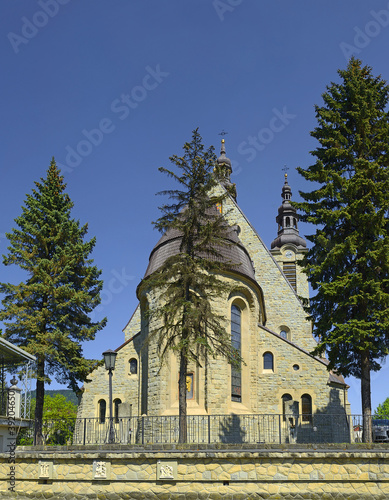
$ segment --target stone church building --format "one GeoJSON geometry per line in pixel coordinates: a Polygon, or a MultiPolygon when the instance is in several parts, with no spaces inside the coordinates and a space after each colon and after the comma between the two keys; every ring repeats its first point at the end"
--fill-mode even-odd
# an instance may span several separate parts
{"type": "MultiPolygon", "coordinates": [[[[229,286],[229,290],[214,303],[215,310],[225,316],[235,346],[239,349],[244,362],[240,370],[232,367],[222,358],[208,359],[199,366],[191,363],[187,375],[187,406],[189,415],[212,415],[283,414],[292,412],[301,415],[302,421],[309,420],[311,414],[324,413],[349,413],[346,385],[343,378],[327,371],[327,361],[310,355],[316,344],[312,334],[312,327],[303,308],[302,298],[309,298],[308,282],[297,263],[307,250],[305,241],[299,234],[297,213],[290,202],[292,194],[286,175],[282,191],[282,202],[276,217],[278,232],[269,250],[236,202],[235,187],[230,181],[231,161],[226,157],[223,139],[218,165],[222,175],[218,189],[227,191],[228,195],[220,209],[226,216],[231,229],[230,238],[237,244],[232,247],[239,266],[221,277],[229,286]]],[[[114,416],[166,416],[178,414],[178,358],[172,352],[167,362],[161,365],[156,342],[147,342],[149,333],[156,326],[147,314],[148,310],[157,306],[159,298],[148,291],[143,279],[137,290],[139,304],[124,330],[124,342],[120,347],[112,346],[118,354],[113,375],[114,416]]],[[[98,367],[90,376],[91,381],[84,385],[78,416],[105,420],[109,408],[108,374],[104,367],[98,367]]],[[[180,237],[173,231],[162,236],[151,252],[145,278],[153,273],[167,257],[179,251],[180,237]]]]}

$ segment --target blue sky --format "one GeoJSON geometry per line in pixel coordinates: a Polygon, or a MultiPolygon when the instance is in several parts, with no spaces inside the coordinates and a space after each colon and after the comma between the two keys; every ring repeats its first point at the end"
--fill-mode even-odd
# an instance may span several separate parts
{"type": "MultiPolygon", "coordinates": [[[[159,166],[169,167],[169,155],[178,154],[197,126],[206,146],[213,144],[219,151],[220,133],[224,128],[228,156],[232,159],[239,204],[269,247],[276,234],[275,218],[280,201],[284,164],[289,167],[289,180],[296,200],[299,191],[312,189],[295,171],[296,166],[309,166],[313,160],[309,153],[317,144],[308,134],[315,126],[314,104],[321,104],[321,95],[329,83],[337,79],[337,69],[345,67],[350,56],[355,55],[385,79],[389,80],[389,2],[372,0],[300,0],[293,2],[289,0],[110,0],[2,0],[0,22],[0,54],[2,65],[1,119],[0,129],[1,145],[0,254],[6,251],[5,233],[11,231],[25,198],[39,178],[45,175],[52,156],[62,168],[70,195],[75,205],[73,215],[83,223],[89,222],[89,235],[98,237],[93,259],[103,272],[105,283],[102,303],[95,317],[108,316],[108,325],[84,348],[85,356],[99,358],[105,349],[118,347],[124,339],[122,330],[136,306],[135,290],[146,269],[149,254],[159,236],[150,223],[158,217],[158,206],[163,201],[154,194],[169,186],[169,180],[157,171],[159,166]]],[[[379,373],[371,375],[373,408],[389,396],[387,389],[388,364],[379,373]]],[[[349,396],[353,413],[360,413],[360,383],[350,378],[349,396]]],[[[0,281],[18,282],[24,277],[17,268],[0,266],[0,281]]],[[[309,234],[314,228],[300,226],[301,234],[309,234]]]]}

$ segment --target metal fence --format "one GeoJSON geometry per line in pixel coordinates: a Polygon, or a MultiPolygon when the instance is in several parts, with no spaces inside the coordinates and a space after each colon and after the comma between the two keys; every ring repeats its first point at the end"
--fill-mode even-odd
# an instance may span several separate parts
{"type": "Polygon", "coordinates": [[[6,389],[0,389],[0,416],[4,416],[7,415],[7,408],[8,394],[8,390],[6,389]]]}
{"type": "MultiPolygon", "coordinates": [[[[363,415],[331,414],[316,414],[311,415],[271,415],[267,414],[235,415],[203,415],[187,416],[187,442],[195,444],[209,444],[222,443],[241,444],[328,443],[350,443],[362,441],[363,425],[363,415]]],[[[136,416],[109,419],[89,418],[79,418],[67,420],[51,420],[43,422],[43,437],[45,444],[58,445],[91,445],[113,443],[129,445],[172,444],[179,443],[179,416],[136,416]]],[[[33,425],[28,429],[21,431],[17,442],[22,445],[33,444],[33,425]]]]}

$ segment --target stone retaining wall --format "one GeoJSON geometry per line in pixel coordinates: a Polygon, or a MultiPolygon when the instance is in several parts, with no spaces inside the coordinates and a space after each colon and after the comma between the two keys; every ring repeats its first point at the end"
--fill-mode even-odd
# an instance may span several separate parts
{"type": "Polygon", "coordinates": [[[320,449],[300,448],[235,449],[231,447],[223,449],[183,450],[121,449],[117,447],[87,449],[79,447],[63,448],[43,447],[39,449],[17,450],[14,468],[15,486],[11,491],[10,473],[12,464],[8,463],[9,454],[0,454],[0,498],[36,499],[40,498],[71,499],[211,499],[253,499],[258,498],[281,499],[389,499],[389,446],[382,445],[373,449],[350,446],[342,448],[320,449]]]}

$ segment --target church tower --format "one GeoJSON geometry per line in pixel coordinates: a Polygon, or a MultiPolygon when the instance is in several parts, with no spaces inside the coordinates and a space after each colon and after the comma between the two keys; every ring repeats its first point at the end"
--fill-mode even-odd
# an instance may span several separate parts
{"type": "Polygon", "coordinates": [[[291,203],[292,192],[287,179],[287,173],[285,173],[285,181],[282,190],[282,204],[279,208],[276,220],[278,224],[278,234],[271,244],[271,253],[280,266],[289,282],[296,293],[301,296],[309,299],[309,291],[307,278],[298,263],[307,251],[305,239],[299,235],[298,224],[298,216],[296,210],[291,203]]]}
{"type": "Polygon", "coordinates": [[[232,172],[231,161],[226,155],[225,146],[225,141],[226,140],[222,139],[221,144],[221,148],[220,155],[217,160],[217,166],[215,167],[215,171],[219,180],[220,184],[224,187],[229,195],[236,201],[237,201],[236,185],[233,183],[231,183],[230,176],[232,172]]]}
{"type": "MultiPolygon", "coordinates": [[[[211,307],[223,319],[232,343],[244,360],[240,367],[233,367],[221,356],[203,358],[200,363],[190,361],[186,375],[188,416],[199,416],[199,422],[211,421],[214,416],[226,416],[225,424],[214,426],[212,437],[216,442],[225,439],[225,432],[233,425],[243,442],[254,438],[245,416],[264,414],[285,424],[300,414],[299,425],[310,429],[311,415],[329,413],[341,414],[348,410],[346,392],[347,386],[341,377],[327,371],[327,361],[310,355],[317,343],[312,335],[312,327],[300,297],[309,298],[308,280],[298,263],[307,252],[306,242],[299,233],[297,213],[291,202],[292,192],[286,176],[282,191],[282,202],[277,214],[278,233],[269,250],[236,201],[236,186],[231,181],[231,161],[226,155],[225,142],[223,138],[219,157],[215,163],[214,171],[219,183],[214,187],[216,196],[223,195],[223,201],[216,207],[224,216],[226,223],[225,237],[227,244],[220,254],[220,259],[232,264],[217,276],[226,284],[222,291],[212,296],[211,307]],[[234,421],[228,420],[233,415],[234,421]]],[[[141,435],[153,442],[159,442],[161,428],[178,428],[177,417],[179,410],[178,398],[179,360],[175,351],[169,351],[165,359],[165,363],[161,364],[157,334],[164,319],[154,313],[165,300],[163,293],[154,291],[149,284],[149,278],[170,257],[180,253],[182,234],[171,228],[160,239],[150,253],[149,263],[144,276],[137,288],[139,304],[124,330],[125,342],[115,349],[117,357],[113,381],[113,399],[116,423],[122,416],[127,426],[129,416],[150,416],[154,420],[136,419],[145,426],[131,435],[127,430],[122,442],[127,443],[129,438],[136,441],[141,435]]],[[[101,435],[105,435],[108,386],[107,371],[100,365],[90,375],[91,382],[85,385],[81,403],[78,408],[78,417],[95,418],[101,435]]],[[[290,443],[293,435],[283,431],[280,439],[290,443]]],[[[261,442],[263,434],[254,441],[261,442]]],[[[118,433],[121,423],[115,426],[118,433]]]]}

